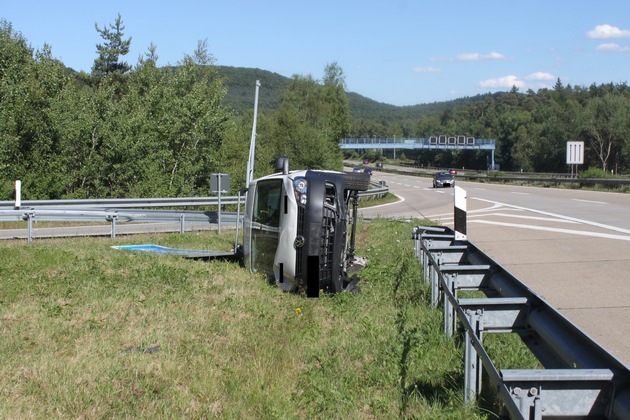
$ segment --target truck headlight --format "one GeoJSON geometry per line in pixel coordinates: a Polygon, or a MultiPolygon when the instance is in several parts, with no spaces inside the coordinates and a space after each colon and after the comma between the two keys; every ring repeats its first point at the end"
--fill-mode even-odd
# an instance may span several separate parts
{"type": "Polygon", "coordinates": [[[307,192],[308,184],[307,180],[303,177],[296,177],[293,181],[295,196],[297,203],[302,205],[306,205],[307,201],[307,192]]]}

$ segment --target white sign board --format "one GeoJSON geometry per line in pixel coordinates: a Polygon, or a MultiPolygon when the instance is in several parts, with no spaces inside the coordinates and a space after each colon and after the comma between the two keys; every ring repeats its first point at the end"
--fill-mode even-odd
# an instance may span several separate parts
{"type": "Polygon", "coordinates": [[[230,181],[229,174],[219,173],[211,173],[211,192],[216,193],[225,193],[229,192],[230,188],[230,181]]]}
{"type": "Polygon", "coordinates": [[[584,164],[584,142],[580,141],[567,141],[567,145],[566,164],[584,164]]]}

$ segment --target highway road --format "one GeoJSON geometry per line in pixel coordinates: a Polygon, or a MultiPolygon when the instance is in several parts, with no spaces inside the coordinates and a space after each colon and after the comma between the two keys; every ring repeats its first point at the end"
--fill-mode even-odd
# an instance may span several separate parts
{"type": "MultiPolygon", "coordinates": [[[[475,244],[554,307],[625,364],[630,366],[630,194],[478,183],[456,180],[456,184],[467,192],[467,239],[475,244]]],[[[401,197],[401,202],[360,210],[364,217],[426,218],[453,228],[453,188],[433,189],[431,178],[375,172],[372,180],[386,182],[391,192],[401,197]]]]}

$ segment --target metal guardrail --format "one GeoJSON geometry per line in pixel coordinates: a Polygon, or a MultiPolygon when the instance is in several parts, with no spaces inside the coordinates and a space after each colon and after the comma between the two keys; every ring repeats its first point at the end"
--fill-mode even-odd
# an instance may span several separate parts
{"type": "MultiPolygon", "coordinates": [[[[626,178],[579,178],[571,177],[570,174],[546,174],[549,176],[537,176],[533,174],[497,176],[491,175],[479,175],[481,171],[469,170],[457,172],[456,179],[463,179],[481,182],[516,182],[562,184],[577,184],[581,186],[591,186],[600,185],[608,187],[617,187],[630,185],[630,179],[626,178]]],[[[383,172],[398,173],[420,176],[432,177],[434,173],[445,169],[431,169],[414,166],[399,166],[398,168],[388,165],[388,167],[378,169],[383,172]]]]}
{"type": "Polygon", "coordinates": [[[452,335],[458,323],[463,327],[465,339],[464,374],[466,402],[475,400],[480,393],[482,385],[482,368],[502,399],[506,410],[512,419],[575,418],[594,418],[623,419],[630,418],[630,370],[622,363],[516,278],[509,273],[473,244],[467,241],[455,241],[454,232],[448,228],[418,226],[413,231],[416,254],[424,270],[425,281],[431,283],[433,304],[436,308],[442,301],[445,334],[452,335]],[[516,333],[544,368],[540,369],[498,369],[483,345],[483,336],[490,333],[516,333]],[[486,298],[461,298],[458,294],[463,291],[482,291],[486,298]]]}
{"type": "MultiPolygon", "coordinates": [[[[49,208],[70,208],[74,207],[85,208],[143,208],[166,207],[181,207],[218,206],[219,197],[183,197],[181,198],[140,198],[118,199],[73,199],[51,200],[21,200],[21,208],[35,207],[40,209],[49,208]]],[[[238,204],[239,196],[221,196],[221,205],[238,204]]],[[[0,210],[14,207],[14,201],[0,201],[0,210]]]]}
{"type": "MultiPolygon", "coordinates": [[[[212,211],[199,211],[181,210],[193,207],[219,207],[219,197],[185,197],[183,198],[150,198],[128,199],[82,199],[60,200],[22,200],[19,208],[15,208],[15,203],[11,201],[0,201],[0,221],[27,221],[27,241],[32,243],[33,231],[33,221],[92,222],[106,222],[111,224],[110,236],[115,239],[117,231],[117,222],[166,223],[178,223],[180,233],[185,233],[186,223],[216,225],[220,229],[221,222],[232,223],[237,223],[238,214],[234,212],[212,211]],[[154,210],[158,207],[178,208],[180,210],[154,210]]],[[[364,192],[360,192],[358,196],[382,196],[388,192],[388,186],[378,183],[372,183],[373,188],[364,192]]],[[[221,205],[240,205],[244,203],[243,196],[221,196],[220,201],[221,205]]]]}
{"type": "Polygon", "coordinates": [[[530,183],[534,182],[560,184],[578,184],[581,186],[588,186],[601,185],[609,187],[616,186],[630,185],[630,179],[606,179],[584,178],[556,177],[537,177],[533,176],[529,177],[523,176],[480,176],[474,175],[458,174],[457,177],[465,178],[470,180],[479,181],[517,182],[521,181],[530,183]]]}

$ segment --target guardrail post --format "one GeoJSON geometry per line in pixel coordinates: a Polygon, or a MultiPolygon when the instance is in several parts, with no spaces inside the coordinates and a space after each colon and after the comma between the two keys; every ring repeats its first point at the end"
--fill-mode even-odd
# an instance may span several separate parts
{"type": "Polygon", "coordinates": [[[218,221],[217,219],[218,225],[218,233],[221,234],[221,206],[222,208],[221,201],[220,181],[219,179],[219,183],[218,202],[218,221]]]}
{"type": "Polygon", "coordinates": [[[482,326],[481,319],[484,313],[480,310],[473,311],[468,309],[465,314],[470,324],[474,330],[474,333],[466,329],[465,334],[465,349],[464,372],[465,376],[464,380],[465,386],[465,404],[475,400],[481,388],[481,379],[480,358],[474,346],[472,335],[474,334],[481,343],[482,337],[482,326]]]}
{"type": "MultiPolygon", "coordinates": [[[[444,302],[444,324],[445,334],[449,337],[453,335],[454,326],[455,320],[455,312],[453,303],[452,303],[449,298],[445,293],[444,302]]],[[[455,285],[457,278],[457,274],[447,274],[443,276],[445,283],[446,288],[450,291],[449,295],[455,296],[455,285]]]]}
{"type": "Polygon", "coordinates": [[[422,260],[425,284],[429,282],[431,277],[430,268],[430,264],[428,252],[426,252],[423,248],[422,253],[422,260]]]}
{"type": "Polygon", "coordinates": [[[441,273],[439,269],[440,261],[439,259],[435,259],[435,264],[439,265],[434,267],[431,263],[432,268],[431,273],[432,297],[432,304],[434,308],[438,306],[439,300],[439,282],[441,273]]]}
{"type": "Polygon", "coordinates": [[[118,219],[118,215],[116,214],[112,214],[107,216],[106,215],[106,220],[111,222],[111,238],[112,240],[116,239],[116,220],[118,219]]]}
{"type": "Polygon", "coordinates": [[[180,229],[179,233],[182,234],[185,232],[185,214],[181,213],[179,218],[180,224],[180,229]]]}
{"type": "Polygon", "coordinates": [[[32,223],[33,219],[35,216],[34,212],[25,212],[22,218],[27,220],[27,243],[31,244],[32,240],[32,223]]]}

